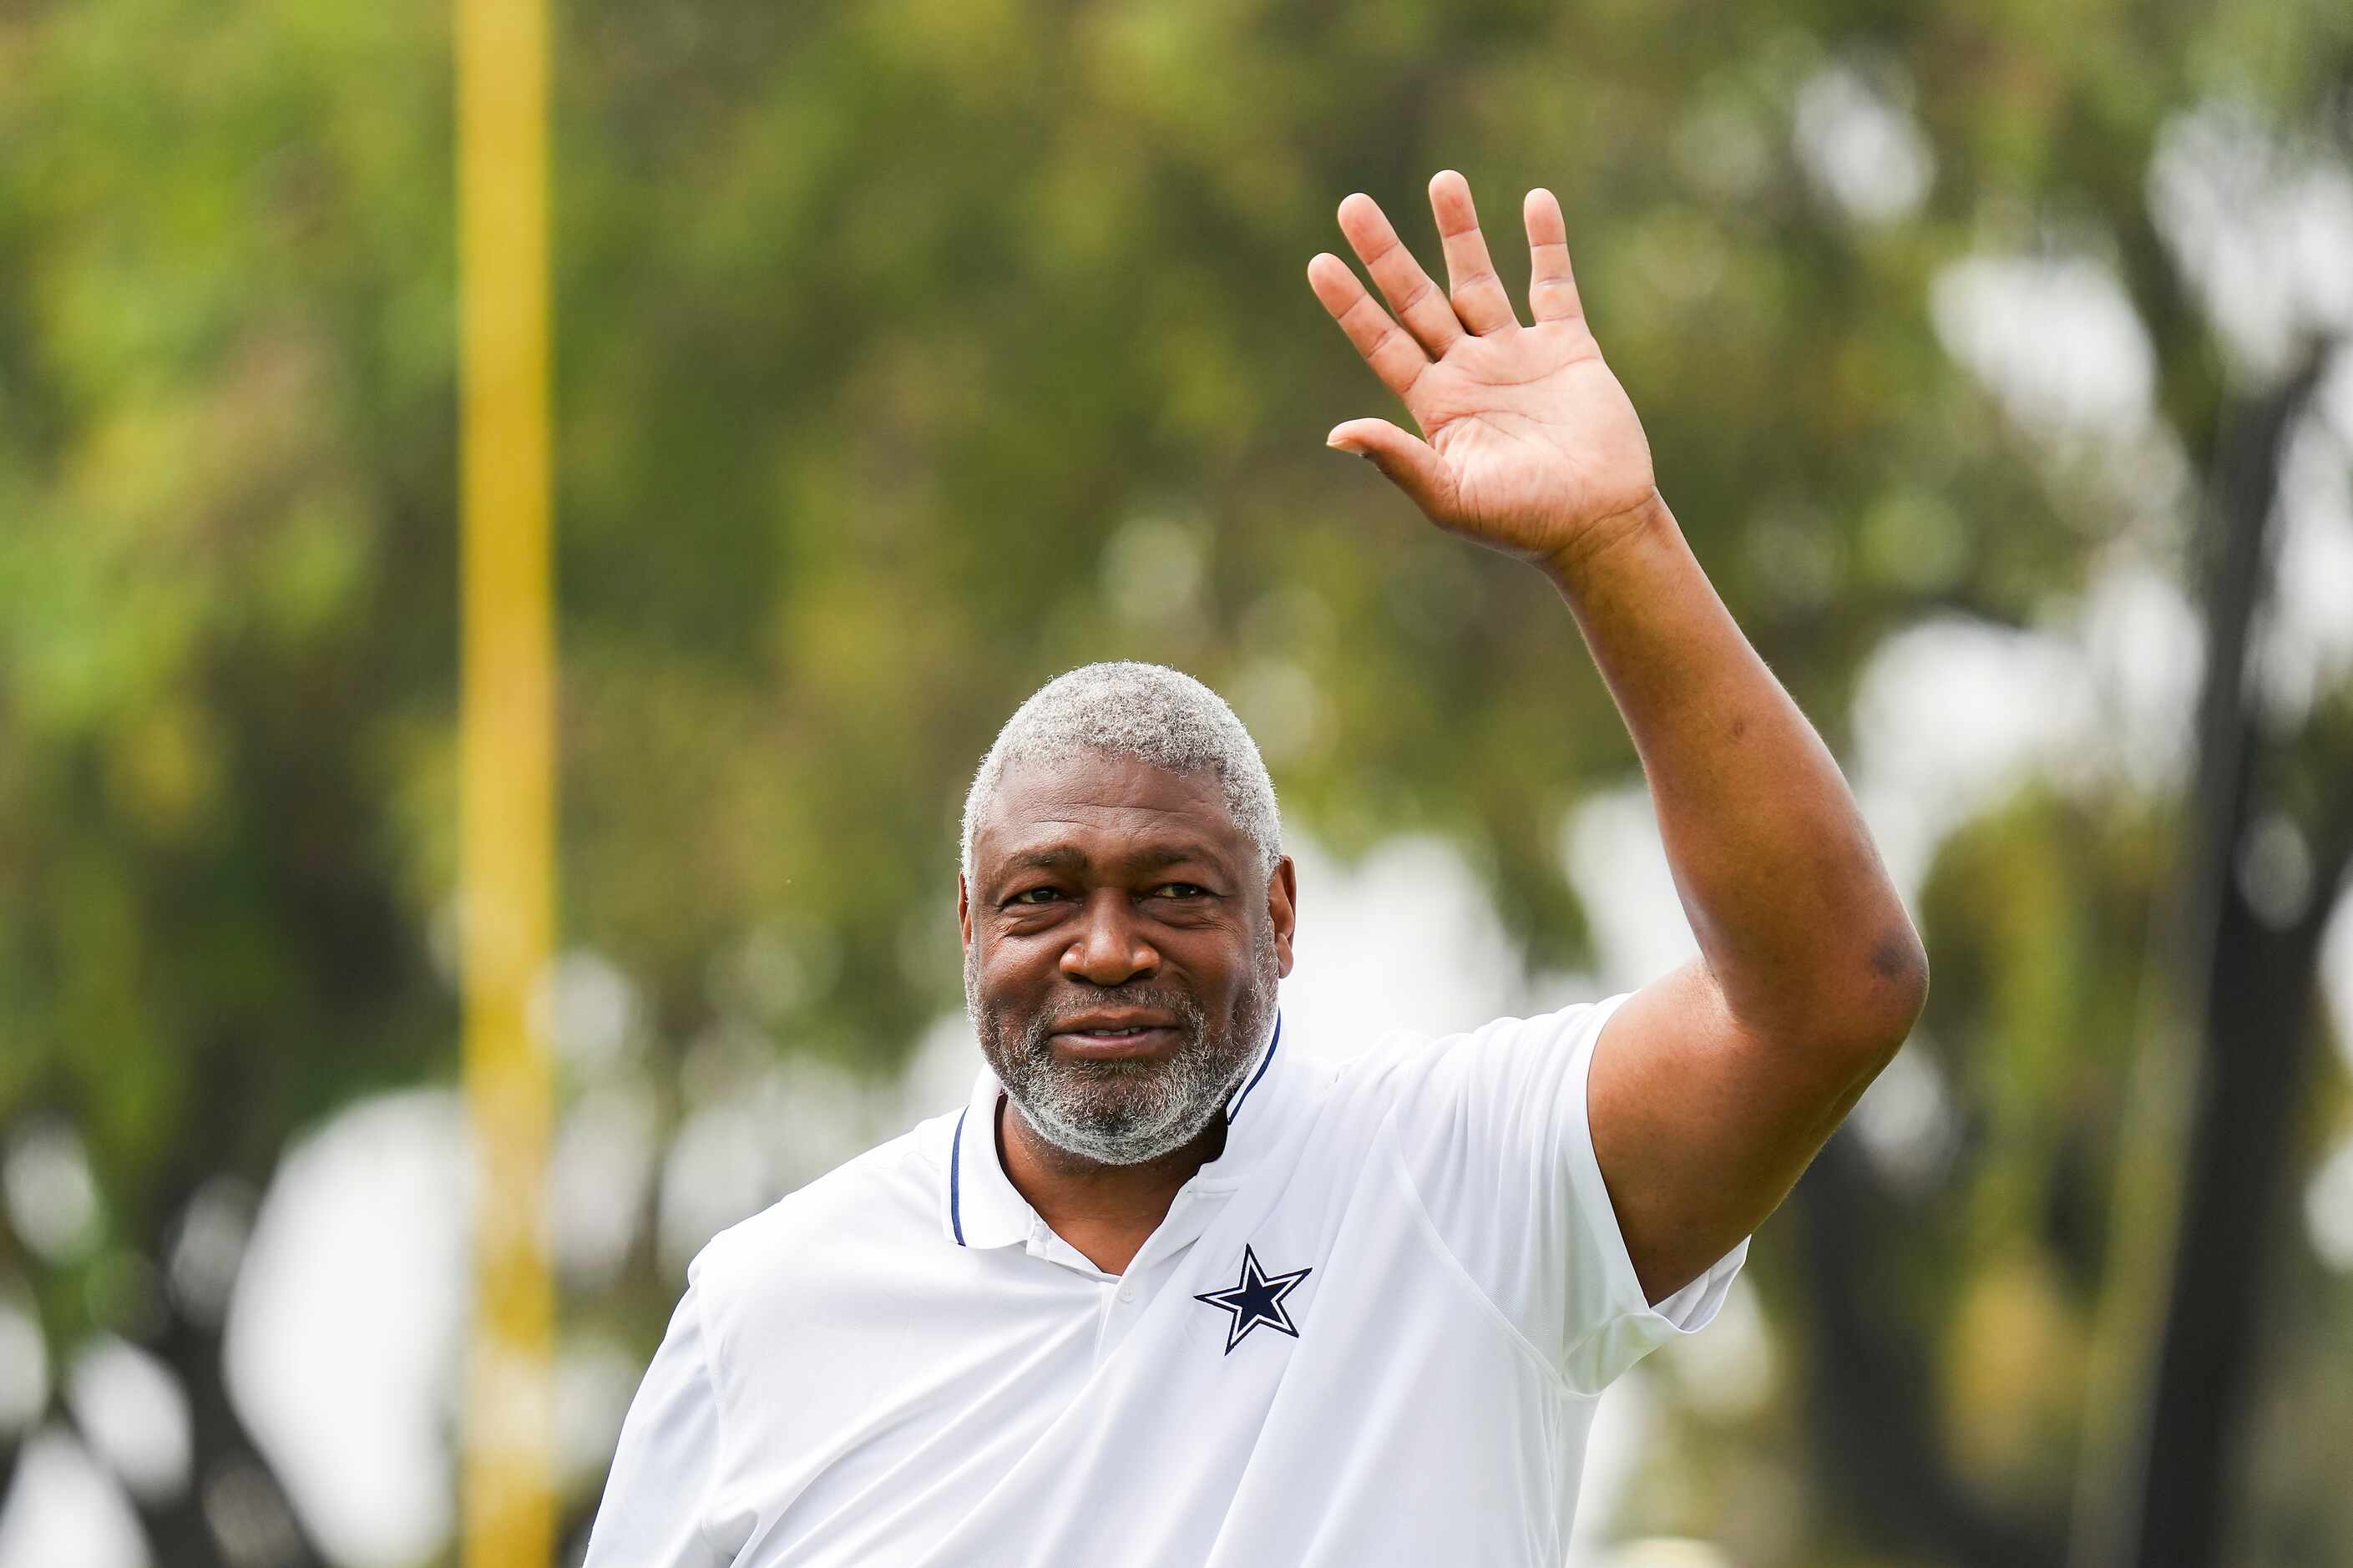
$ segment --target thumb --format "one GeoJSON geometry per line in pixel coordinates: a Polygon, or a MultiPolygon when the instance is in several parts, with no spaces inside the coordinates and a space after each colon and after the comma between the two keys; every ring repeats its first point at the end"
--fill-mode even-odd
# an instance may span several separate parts
{"type": "Polygon", "coordinates": [[[1427,443],[1383,419],[1357,419],[1337,426],[1327,437],[1328,447],[1368,458],[1433,520],[1450,511],[1455,479],[1448,465],[1427,443]]]}

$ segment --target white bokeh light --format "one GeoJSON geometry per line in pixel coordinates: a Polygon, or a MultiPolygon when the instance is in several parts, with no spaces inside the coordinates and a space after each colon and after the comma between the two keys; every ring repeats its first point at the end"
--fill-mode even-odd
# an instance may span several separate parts
{"type": "Polygon", "coordinates": [[[608,1283],[619,1270],[638,1236],[657,1154],[657,1115],[651,1090],[642,1084],[619,1082],[596,1088],[578,1097],[561,1116],[551,1165],[548,1194],[552,1255],[561,1281],[566,1289],[592,1291],[608,1283]]]}
{"type": "Polygon", "coordinates": [[[2149,211],[2241,369],[2261,381],[2284,374],[2306,341],[2344,332],[2353,320],[2353,173],[2316,148],[2292,146],[2274,135],[2249,105],[2217,99],[2171,116],[2159,132],[2146,183],[2149,211]]]}
{"type": "Polygon", "coordinates": [[[193,1439],[187,1395],[172,1372],[149,1352],[112,1336],[101,1335],[84,1344],[74,1355],[66,1382],[67,1399],[81,1434],[128,1489],[142,1499],[158,1501],[174,1497],[190,1483],[193,1439]]]}
{"type": "Polygon", "coordinates": [[[52,1262],[69,1263],[86,1253],[98,1240],[101,1217],[98,1189],[80,1138],[71,1128],[58,1120],[38,1119],[16,1136],[0,1164],[0,1188],[5,1190],[9,1222],[26,1247],[52,1262]]]}
{"type": "Polygon", "coordinates": [[[1857,681],[1847,775],[1893,879],[1908,902],[1915,899],[1939,842],[1963,822],[2037,777],[2068,786],[2159,792],[2181,785],[2191,756],[2190,723],[2205,664],[2201,626],[2178,586],[2133,553],[2115,549],[2105,555],[2082,599],[2045,628],[2024,630],[1958,615],[1936,615],[1891,635],[1869,657],[1857,681]]]}
{"type": "Polygon", "coordinates": [[[681,1275],[690,1258],[718,1231],[758,1213],[772,1202],[904,1129],[896,1118],[901,1098],[894,1087],[869,1081],[833,1061],[784,1052],[773,1043],[739,1032],[723,1032],[701,1042],[690,1056],[690,1071],[699,1081],[695,1107],[678,1129],[662,1161],[658,1207],[658,1239],[665,1268],[681,1275]]]}
{"type": "Polygon", "coordinates": [[[1657,1437],[1661,1421],[1651,1367],[1639,1363],[1611,1384],[1598,1405],[1588,1432],[1566,1568],[1600,1568],[1613,1560],[1613,1545],[1624,1500],[1657,1437]]]}
{"type": "Polygon", "coordinates": [[[1908,898],[1915,892],[1938,842],[1966,816],[2065,760],[2094,726],[2097,707],[2090,668],[2079,650],[2056,634],[2021,631],[1957,616],[1941,616],[1885,638],[1866,662],[1853,700],[1853,786],[1894,879],[1908,898]]]}
{"type": "Polygon", "coordinates": [[[1716,1318],[1704,1332],[1679,1337],[1660,1347],[1651,1363],[1672,1381],[1684,1404],[1711,1419],[1725,1422],[1742,1420],[1762,1410],[1779,1386],[1779,1360],[1772,1330],[1754,1285],[1745,1272],[1733,1281],[1716,1318]]]}
{"type": "Polygon", "coordinates": [[[469,1272],[467,1154],[461,1105],[449,1090],[417,1090],[383,1096],[351,1108],[289,1150],[261,1204],[226,1322],[224,1352],[227,1378],[238,1410],[321,1546],[345,1568],[405,1568],[438,1551],[452,1531],[450,1432],[469,1272]]]}
{"type": "Polygon", "coordinates": [[[134,1511],[112,1479],[76,1441],[60,1432],[44,1431],[28,1441],[19,1456],[14,1487],[0,1505],[0,1568],[148,1568],[152,1559],[134,1511]]]}
{"type": "Polygon", "coordinates": [[[1959,1119],[1943,1074],[1929,1048],[1917,1037],[1907,1042],[1859,1099],[1848,1121],[1870,1161],[1894,1186],[1916,1188],[1941,1173],[1957,1148],[1960,1134],[1959,1119]]]}
{"type": "Polygon", "coordinates": [[[2324,931],[2320,952],[2319,974],[2324,1003],[2331,1016],[2333,1035],[2345,1069],[2353,1073],[2353,893],[2330,892],[2337,901],[2324,931]]]}
{"type": "Polygon", "coordinates": [[[1648,789],[1639,783],[1588,797],[1571,811],[1566,834],[1567,874],[1581,900],[1595,945],[1601,994],[1612,994],[1641,985],[1696,956],[1698,948],[1677,893],[1648,789]]]}
{"type": "Polygon", "coordinates": [[[2283,456],[2271,581],[2250,650],[2251,665],[2266,715],[2277,730],[2300,726],[2318,699],[2353,675],[2353,441],[2330,428],[2325,411],[2317,411],[2300,421],[2283,456]]]}
{"type": "Polygon", "coordinates": [[[2353,1274],[2353,1136],[2348,1136],[2326,1158],[2306,1184],[2304,1205],[2307,1234],[2315,1251],[2324,1263],[2339,1273],[2353,1274]]]}
{"type": "Polygon", "coordinates": [[[1870,72],[1841,61],[1822,68],[1802,82],[1796,98],[1792,136],[1802,164],[1814,185],[1853,219],[1865,224],[1886,224],[1911,216],[1925,199],[1936,172],[1933,149],[1908,110],[1908,85],[1890,64],[1870,72]]]}
{"type": "Polygon", "coordinates": [[[2149,423],[2156,369],[2155,348],[2114,271],[2085,256],[1975,256],[1952,263],[1938,274],[1931,288],[1931,320],[1947,351],[1994,393],[2017,426],[2041,437],[2128,437],[2140,434],[2149,423]]]}
{"type": "Polygon", "coordinates": [[[617,1446],[621,1425],[645,1369],[635,1349],[603,1337],[580,1336],[567,1341],[559,1352],[554,1371],[554,1429],[558,1470],[567,1487],[601,1482],[617,1446]]]}
{"type": "Polygon", "coordinates": [[[531,998],[533,1024],[568,1068],[589,1077],[619,1065],[630,1040],[638,1005],[634,987],[623,973],[601,954],[581,949],[565,953],[544,971],[531,998]]]}
{"type": "Polygon", "coordinates": [[[1380,845],[1352,866],[1342,866],[1305,835],[1289,833],[1285,841],[1297,867],[1299,901],[1294,967],[1280,994],[1286,1023],[1307,1051],[1338,1059],[1355,1056],[1400,1028],[1436,1037],[1474,1027],[1521,1005],[1521,951],[1508,937],[1477,875],[1452,847],[1432,837],[1403,837],[1380,845]]]}

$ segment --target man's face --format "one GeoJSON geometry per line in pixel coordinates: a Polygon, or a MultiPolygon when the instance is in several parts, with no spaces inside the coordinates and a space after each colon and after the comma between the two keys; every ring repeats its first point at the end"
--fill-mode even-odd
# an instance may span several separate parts
{"type": "Polygon", "coordinates": [[[1258,876],[1255,850],[1230,818],[1214,773],[1175,774],[1132,758],[1085,753],[1058,764],[1011,769],[975,828],[973,883],[959,886],[966,1000],[985,1057],[1031,1127],[1059,1148],[1107,1164],[1136,1163],[1181,1147],[1207,1127],[1271,1028],[1278,979],[1291,971],[1295,874],[1286,857],[1271,880],[1258,876]]]}

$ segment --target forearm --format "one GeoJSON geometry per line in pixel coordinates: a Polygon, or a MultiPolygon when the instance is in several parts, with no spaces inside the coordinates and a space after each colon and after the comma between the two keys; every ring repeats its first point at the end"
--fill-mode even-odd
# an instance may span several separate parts
{"type": "Polygon", "coordinates": [[[1760,1038],[1891,1050],[1908,1030],[1925,994],[1926,956],[1836,763],[1812,727],[1748,643],[1707,579],[1662,500],[1582,537],[1579,548],[1542,563],[1569,608],[1631,734],[1649,782],[1671,870],[1704,961],[1734,1016],[1760,1038]]]}

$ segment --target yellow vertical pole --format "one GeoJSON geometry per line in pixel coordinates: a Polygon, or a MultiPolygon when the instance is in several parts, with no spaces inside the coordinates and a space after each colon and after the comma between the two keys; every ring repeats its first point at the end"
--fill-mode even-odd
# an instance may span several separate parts
{"type": "Polygon", "coordinates": [[[546,1568],[554,1554],[551,1374],[554,1300],[541,1221],[553,1102],[552,1071],[529,999],[549,955],[553,921],[553,646],[550,581],[546,0],[456,0],[462,510],[462,906],[466,1090],[476,1159],[475,1305],[467,1360],[461,1469],[462,1561],[467,1568],[546,1568]]]}

